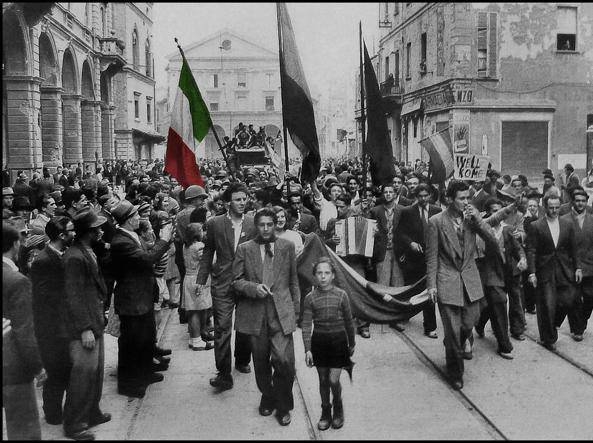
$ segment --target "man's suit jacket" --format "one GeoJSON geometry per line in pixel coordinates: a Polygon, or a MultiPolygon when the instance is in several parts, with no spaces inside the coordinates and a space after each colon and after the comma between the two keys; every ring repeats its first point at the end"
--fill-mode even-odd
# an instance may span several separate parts
{"type": "Polygon", "coordinates": [[[593,277],[593,215],[586,213],[582,229],[574,215],[572,212],[565,215],[562,218],[573,223],[576,235],[577,253],[582,271],[583,271],[583,277],[593,277]]]}
{"type": "Polygon", "coordinates": [[[578,258],[575,228],[570,220],[560,217],[559,221],[559,234],[558,243],[556,248],[546,218],[535,221],[530,224],[527,240],[527,256],[529,273],[535,273],[539,284],[541,282],[548,282],[555,277],[556,286],[567,286],[575,283],[575,270],[581,266],[578,258]]]}
{"type": "Polygon", "coordinates": [[[492,196],[488,193],[482,188],[482,189],[476,192],[472,198],[472,205],[476,207],[480,212],[484,211],[484,203],[492,196]]]}
{"type": "MultiPolygon", "coordinates": [[[[385,206],[382,204],[374,207],[371,211],[371,218],[377,221],[378,232],[375,237],[374,241],[373,262],[380,262],[384,260],[387,249],[387,244],[388,230],[385,206]]],[[[395,253],[397,249],[395,245],[396,243],[396,232],[400,219],[403,206],[395,204],[394,208],[393,221],[393,227],[392,231],[393,235],[393,243],[392,247],[395,253]]]]}
{"type": "Polygon", "coordinates": [[[56,338],[68,338],[67,321],[68,317],[65,290],[64,268],[62,258],[52,247],[46,246],[33,262],[29,273],[32,284],[33,298],[33,312],[35,324],[35,330],[38,340],[52,340],[56,338]]]}
{"type": "Polygon", "coordinates": [[[438,302],[456,306],[464,306],[464,286],[471,302],[475,302],[483,297],[482,285],[475,260],[476,250],[476,234],[486,238],[493,235],[488,226],[479,216],[473,221],[463,220],[464,236],[464,247],[462,251],[454,225],[452,211],[448,209],[434,216],[429,219],[426,253],[427,269],[427,289],[437,288],[438,302]]]}
{"type": "MultiPolygon", "coordinates": [[[[573,205],[572,202],[568,202],[561,205],[559,211],[559,216],[562,216],[570,213],[573,205]]],[[[593,214],[593,207],[589,206],[585,206],[585,212],[588,214],[593,214]]]]}
{"type": "Polygon", "coordinates": [[[67,328],[71,340],[80,340],[82,332],[91,329],[95,337],[102,337],[105,326],[104,317],[104,305],[107,295],[107,290],[99,266],[95,264],[93,259],[85,247],[76,240],[68,249],[63,256],[65,290],[67,313],[67,328]]]}
{"type": "Polygon", "coordinates": [[[119,228],[111,240],[111,269],[116,280],[116,284],[114,292],[114,304],[115,312],[119,315],[139,316],[151,311],[154,307],[155,296],[158,297],[158,288],[153,270],[153,266],[169,248],[170,243],[161,239],[157,239],[152,249],[148,251],[142,242],[138,244],[133,237],[119,228]]]}
{"type": "MultiPolygon", "coordinates": [[[[418,204],[414,203],[413,205],[403,208],[398,226],[395,234],[398,256],[404,253],[405,259],[402,265],[404,272],[422,273],[426,272],[425,252],[419,253],[411,249],[411,243],[415,242],[421,245],[424,251],[426,247],[424,225],[421,219],[418,204]]],[[[434,205],[428,205],[428,214],[429,218],[441,212],[441,208],[434,205]]]]}
{"type": "MultiPolygon", "coordinates": [[[[257,285],[263,283],[263,263],[261,255],[261,245],[254,240],[238,245],[236,256],[233,263],[233,288],[238,293],[237,302],[235,328],[239,332],[251,335],[260,335],[266,309],[266,299],[256,297],[257,285]]],[[[278,317],[284,335],[290,334],[296,330],[296,319],[299,313],[300,299],[300,293],[294,244],[284,239],[276,239],[274,247],[273,267],[274,273],[274,280],[270,288],[278,317]]]]}
{"type": "MultiPolygon", "coordinates": [[[[298,230],[306,234],[315,233],[320,234],[319,227],[317,221],[314,216],[303,212],[301,212],[301,220],[300,225],[298,230]]],[[[287,229],[292,229],[296,221],[296,218],[290,218],[287,222],[287,229]]]]}
{"type": "Polygon", "coordinates": [[[484,286],[493,286],[497,287],[508,288],[510,282],[510,278],[520,274],[517,265],[518,261],[526,257],[523,249],[519,241],[512,234],[513,228],[509,226],[504,226],[502,232],[504,247],[504,263],[503,260],[503,254],[494,235],[485,239],[485,256],[476,260],[480,274],[481,279],[484,286]]]}
{"type": "Polygon", "coordinates": [[[3,386],[30,382],[43,366],[39,352],[34,330],[34,320],[32,310],[32,289],[30,280],[25,276],[9,267],[7,264],[3,263],[2,282],[2,305],[3,317],[10,320],[12,329],[4,339],[2,352],[3,362],[2,368],[3,386]]]}
{"type": "MultiPolygon", "coordinates": [[[[197,284],[206,284],[209,275],[212,274],[211,286],[214,296],[225,296],[228,292],[233,279],[232,271],[233,261],[235,257],[234,236],[234,232],[232,222],[228,215],[224,214],[213,218],[207,221],[206,226],[206,233],[205,245],[201,259],[197,279],[197,284]],[[213,264],[213,257],[216,252],[216,262],[213,264]]],[[[239,245],[255,237],[255,230],[253,217],[245,215],[239,240],[239,245]]]]}

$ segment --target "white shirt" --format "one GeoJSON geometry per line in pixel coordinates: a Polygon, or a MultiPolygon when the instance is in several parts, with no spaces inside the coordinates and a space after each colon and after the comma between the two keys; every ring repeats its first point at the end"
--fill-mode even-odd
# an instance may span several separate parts
{"type": "Polygon", "coordinates": [[[142,246],[141,242],[137,233],[133,231],[128,230],[120,226],[119,229],[127,233],[137,242],[139,246],[142,246]]]}
{"type": "MultiPolygon", "coordinates": [[[[260,250],[262,262],[262,264],[265,258],[265,244],[260,244],[260,250]]],[[[270,247],[273,254],[275,249],[275,247],[274,249],[275,243],[274,242],[270,242],[270,247]]]]}
{"type": "Polygon", "coordinates": [[[241,219],[239,222],[235,222],[230,215],[231,214],[227,214],[227,216],[231,222],[233,227],[234,233],[234,250],[236,251],[241,235],[243,222],[244,222],[244,215],[242,215],[241,219]]]}
{"type": "Polygon", "coordinates": [[[559,234],[560,234],[559,221],[558,216],[554,219],[550,219],[549,217],[546,217],[548,225],[549,228],[551,233],[555,248],[558,244],[559,234]]]}
{"type": "Polygon", "coordinates": [[[319,221],[320,229],[324,231],[327,229],[327,224],[329,220],[333,218],[337,218],[338,214],[337,212],[337,208],[333,202],[326,200],[323,196],[319,199],[315,198],[315,200],[320,206],[320,212],[319,221]]]}
{"type": "Polygon", "coordinates": [[[301,236],[297,232],[293,230],[288,229],[282,232],[277,232],[276,235],[278,238],[282,238],[288,240],[294,244],[295,248],[295,252],[296,256],[300,255],[304,248],[303,242],[301,236]]]}
{"type": "Polygon", "coordinates": [[[15,263],[9,258],[5,256],[3,256],[3,263],[7,264],[10,268],[16,272],[19,272],[19,269],[15,263]]]}

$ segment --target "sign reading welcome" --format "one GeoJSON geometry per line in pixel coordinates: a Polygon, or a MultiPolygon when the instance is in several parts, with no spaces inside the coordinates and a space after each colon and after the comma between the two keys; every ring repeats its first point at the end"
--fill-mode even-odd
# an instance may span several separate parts
{"type": "Polygon", "coordinates": [[[470,180],[481,181],[485,180],[488,166],[490,162],[490,157],[488,156],[468,154],[455,154],[454,159],[454,174],[452,178],[462,180],[470,180]]]}

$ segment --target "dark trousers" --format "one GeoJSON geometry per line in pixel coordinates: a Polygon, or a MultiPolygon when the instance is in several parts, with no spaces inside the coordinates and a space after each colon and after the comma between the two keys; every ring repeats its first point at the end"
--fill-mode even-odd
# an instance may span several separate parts
{"type": "Polygon", "coordinates": [[[95,338],[95,347],[90,350],[83,347],[81,340],[74,340],[70,342],[70,356],[72,363],[72,367],[69,384],[67,390],[63,416],[63,424],[65,432],[75,432],[81,429],[82,423],[88,423],[102,414],[99,405],[102,394],[104,373],[104,342],[103,337],[95,338]]]}
{"type": "Polygon", "coordinates": [[[476,328],[483,330],[488,320],[490,320],[493,331],[498,343],[498,352],[508,353],[512,351],[513,347],[510,341],[508,330],[509,330],[509,321],[507,315],[507,306],[506,295],[503,288],[490,286],[484,288],[486,304],[482,309],[476,328]]]}
{"type": "Polygon", "coordinates": [[[582,299],[579,286],[572,286],[572,293],[567,292],[563,298],[559,298],[557,302],[555,317],[555,327],[559,328],[562,324],[565,318],[568,317],[570,332],[574,334],[583,334],[585,327],[585,323],[583,317],[583,299],[582,299]]]}
{"type": "Polygon", "coordinates": [[[296,371],[293,338],[292,334],[283,335],[281,326],[276,318],[272,318],[269,322],[265,321],[259,336],[249,336],[253,357],[255,376],[258,388],[262,394],[260,405],[264,407],[275,408],[280,412],[286,412],[294,409],[294,403],[292,391],[294,379],[296,371]]]}
{"type": "Polygon", "coordinates": [[[445,304],[438,302],[438,304],[444,331],[444,342],[446,353],[446,364],[448,376],[453,380],[461,380],[464,372],[463,347],[466,340],[470,340],[473,345],[473,340],[472,329],[479,319],[480,311],[480,301],[470,302],[466,294],[464,294],[464,307],[445,304]]]}
{"type": "Polygon", "coordinates": [[[510,331],[512,335],[520,335],[525,331],[526,325],[525,314],[523,302],[523,289],[521,281],[521,275],[517,275],[512,277],[508,283],[508,319],[510,327],[510,331]]]}
{"type": "Polygon", "coordinates": [[[151,310],[145,314],[136,316],[120,315],[120,336],[118,340],[118,385],[121,387],[133,387],[144,386],[143,379],[151,370],[153,356],[156,338],[156,326],[154,316],[154,311],[151,310]]]}
{"type": "MultiPolygon", "coordinates": [[[[230,295],[219,296],[214,289],[212,291],[212,296],[214,323],[214,346],[216,367],[219,373],[225,376],[230,376],[232,367],[231,362],[231,345],[232,323],[233,312],[235,307],[235,302],[230,295]]],[[[251,359],[251,349],[249,336],[238,332],[235,333],[235,349],[234,356],[236,365],[248,365],[251,359]]]]}
{"type": "Polygon", "coordinates": [[[42,361],[48,377],[43,386],[43,409],[46,418],[51,421],[58,421],[62,419],[62,406],[65,392],[69,383],[72,366],[69,347],[70,343],[70,339],[48,338],[38,338],[38,343],[42,361]]]}
{"type": "Polygon", "coordinates": [[[586,329],[588,320],[589,320],[593,311],[593,276],[588,277],[584,277],[580,287],[580,290],[583,302],[583,313],[582,317],[583,321],[583,329],[586,329]]]}
{"type": "Polygon", "coordinates": [[[34,381],[21,384],[6,385],[2,386],[3,407],[5,411],[6,419],[6,431],[8,440],[41,440],[41,431],[36,396],[35,392],[34,381]]]}
{"type": "Polygon", "coordinates": [[[556,327],[561,324],[568,311],[569,313],[569,319],[575,317],[576,311],[571,305],[575,305],[575,289],[573,285],[561,286],[556,286],[555,281],[552,280],[543,282],[538,281],[537,288],[537,297],[536,301],[537,311],[537,317],[540,341],[545,344],[554,344],[557,340],[558,336],[556,327]],[[561,313],[556,313],[559,307],[561,313]]]}
{"type": "MultiPolygon", "coordinates": [[[[426,333],[437,330],[436,309],[434,303],[429,300],[426,304],[423,310],[423,322],[424,332],[426,333]]],[[[419,267],[419,270],[404,269],[404,273],[405,285],[410,285],[417,282],[419,280],[426,274],[426,267],[419,267]]]]}
{"type": "Polygon", "coordinates": [[[528,272],[522,273],[523,291],[523,304],[526,311],[531,311],[531,312],[535,310],[536,302],[536,289],[529,283],[528,278],[528,272]]]}

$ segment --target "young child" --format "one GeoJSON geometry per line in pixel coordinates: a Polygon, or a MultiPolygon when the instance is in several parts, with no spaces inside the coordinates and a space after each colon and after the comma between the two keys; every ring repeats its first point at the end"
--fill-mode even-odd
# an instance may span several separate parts
{"type": "Polygon", "coordinates": [[[354,354],[355,340],[355,330],[348,296],[345,291],[334,286],[335,270],[331,260],[327,257],[322,257],[313,265],[313,273],[317,284],[306,297],[304,303],[302,330],[306,363],[308,367],[316,366],[318,372],[322,405],[322,414],[317,427],[321,430],[326,430],[331,425],[334,429],[342,428],[344,421],[340,377],[342,369],[350,365],[350,356],[354,354]],[[332,417],[330,399],[330,388],[333,395],[333,420],[332,417]],[[313,334],[310,332],[314,324],[313,334]]]}
{"type": "Polygon", "coordinates": [[[183,254],[186,270],[183,285],[184,296],[183,299],[183,307],[186,311],[189,333],[189,348],[195,351],[213,349],[213,343],[208,340],[207,321],[207,310],[212,307],[212,301],[209,286],[201,292],[198,292],[198,287],[196,283],[196,279],[198,272],[199,262],[204,246],[202,241],[203,233],[201,223],[190,223],[187,227],[185,239],[185,243],[183,246],[183,254]]]}

